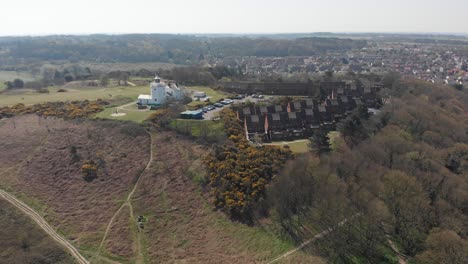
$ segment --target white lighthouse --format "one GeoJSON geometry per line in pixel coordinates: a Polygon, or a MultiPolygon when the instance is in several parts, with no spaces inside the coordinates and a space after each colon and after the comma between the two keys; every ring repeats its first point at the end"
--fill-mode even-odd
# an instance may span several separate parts
{"type": "Polygon", "coordinates": [[[154,102],[151,103],[160,106],[164,105],[167,103],[166,92],[166,84],[162,82],[158,76],[155,76],[154,81],[150,84],[151,92],[151,98],[154,102]]]}
{"type": "Polygon", "coordinates": [[[142,105],[159,106],[163,106],[167,104],[171,100],[183,100],[184,96],[184,91],[179,88],[176,84],[171,84],[167,85],[166,83],[162,82],[160,78],[156,76],[153,81],[150,85],[150,89],[151,95],[139,95],[137,104],[142,105]]]}

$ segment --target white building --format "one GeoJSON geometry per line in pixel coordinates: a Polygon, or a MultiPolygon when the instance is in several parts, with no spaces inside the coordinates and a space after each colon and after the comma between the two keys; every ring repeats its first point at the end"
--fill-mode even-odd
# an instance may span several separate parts
{"type": "Polygon", "coordinates": [[[143,94],[139,95],[137,104],[141,105],[158,106],[162,106],[166,105],[170,101],[174,100],[179,101],[184,99],[184,91],[178,87],[175,83],[171,83],[167,84],[161,81],[161,80],[157,75],[154,80],[150,85],[150,90],[151,94],[149,95],[143,94]]]}

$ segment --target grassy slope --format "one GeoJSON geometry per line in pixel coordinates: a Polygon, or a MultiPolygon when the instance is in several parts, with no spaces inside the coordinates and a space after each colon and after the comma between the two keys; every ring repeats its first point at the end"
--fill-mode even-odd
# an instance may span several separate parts
{"type": "MultiPolygon", "coordinates": [[[[214,211],[209,199],[195,182],[198,174],[204,174],[204,168],[200,160],[208,150],[178,136],[171,132],[154,133],[155,142],[154,147],[155,159],[150,172],[142,179],[141,186],[136,192],[134,208],[136,215],[144,215],[148,220],[143,233],[143,243],[146,250],[145,254],[147,262],[219,263],[221,257],[224,263],[243,263],[264,262],[272,259],[295,247],[292,241],[280,238],[269,225],[265,224],[252,227],[228,220],[224,214],[214,211]]],[[[317,263],[317,257],[299,253],[296,257],[303,263],[317,263]]]]}
{"type": "Polygon", "coordinates": [[[0,124],[1,145],[9,145],[8,154],[0,156],[0,186],[5,187],[34,208],[46,218],[59,232],[69,239],[82,250],[86,250],[85,255],[93,255],[101,239],[107,223],[131,185],[136,175],[146,164],[148,156],[147,146],[149,140],[148,136],[135,135],[135,127],[120,123],[112,123],[108,121],[77,123],[52,119],[43,119],[33,116],[22,116],[14,119],[2,120],[0,124]],[[79,169],[83,160],[88,159],[98,160],[97,156],[102,157],[103,164],[97,179],[89,183],[84,181],[79,169]],[[80,162],[71,162],[70,157],[70,146],[77,146],[80,162]]]}
{"type": "Polygon", "coordinates": [[[5,201],[0,198],[0,263],[73,263],[72,257],[31,220],[25,215],[5,201]]]}

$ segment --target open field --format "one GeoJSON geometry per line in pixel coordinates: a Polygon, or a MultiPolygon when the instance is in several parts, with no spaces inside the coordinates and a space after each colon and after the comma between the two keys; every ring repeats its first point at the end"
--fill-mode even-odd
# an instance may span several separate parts
{"type": "Polygon", "coordinates": [[[30,264],[39,263],[61,263],[66,264],[75,262],[70,255],[51,238],[38,226],[29,218],[5,200],[0,199],[0,263],[26,263],[30,264]]]}
{"type": "Polygon", "coordinates": [[[24,81],[31,81],[35,80],[35,78],[31,73],[27,72],[6,71],[0,71],[0,82],[2,83],[8,81],[12,81],[15,79],[21,79],[24,81]]]}
{"type": "Polygon", "coordinates": [[[136,177],[145,166],[149,158],[149,137],[146,132],[135,124],[112,121],[68,121],[52,118],[45,119],[34,115],[26,115],[0,121],[0,146],[3,151],[0,155],[0,187],[9,191],[35,209],[57,230],[82,250],[94,252],[99,244],[108,221],[118,207],[136,177]],[[92,160],[98,165],[97,178],[86,182],[80,169],[85,160],[92,160]]]}
{"type": "MultiPolygon", "coordinates": [[[[207,97],[210,97],[210,103],[214,103],[218,101],[223,98],[228,98],[226,97],[230,95],[229,94],[222,91],[212,89],[212,88],[204,86],[194,86],[192,87],[186,87],[187,91],[190,92],[200,91],[201,92],[205,92],[207,97]]],[[[200,105],[202,105],[206,102],[200,101],[193,101],[187,106],[192,106],[192,107],[200,105]]]]}
{"type": "Polygon", "coordinates": [[[308,146],[309,140],[305,139],[300,139],[302,140],[289,141],[279,142],[267,143],[263,145],[272,145],[282,147],[286,145],[289,146],[291,151],[295,153],[305,153],[309,151],[309,147],[308,146]]]}
{"type": "Polygon", "coordinates": [[[139,94],[148,94],[150,89],[146,86],[135,87],[131,86],[123,86],[121,87],[99,87],[73,88],[66,88],[67,92],[57,92],[61,87],[53,87],[49,88],[50,93],[38,93],[32,90],[21,90],[7,91],[1,94],[0,99],[0,106],[10,106],[18,103],[29,104],[34,104],[46,102],[83,100],[94,100],[98,99],[109,100],[121,100],[125,98],[128,100],[136,100],[139,94]]]}

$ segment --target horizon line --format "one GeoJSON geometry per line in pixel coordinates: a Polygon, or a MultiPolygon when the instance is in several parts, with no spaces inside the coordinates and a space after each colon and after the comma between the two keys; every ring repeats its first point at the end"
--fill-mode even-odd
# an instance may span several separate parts
{"type": "Polygon", "coordinates": [[[59,36],[81,36],[104,35],[186,35],[190,36],[205,35],[271,35],[283,35],[306,34],[346,34],[350,35],[369,34],[377,34],[388,35],[392,34],[409,35],[428,35],[463,36],[468,37],[468,32],[435,32],[401,31],[314,31],[310,32],[217,32],[213,33],[193,32],[189,33],[185,32],[103,32],[99,33],[95,32],[71,33],[45,33],[29,34],[7,35],[0,35],[0,37],[36,37],[59,36]]]}

